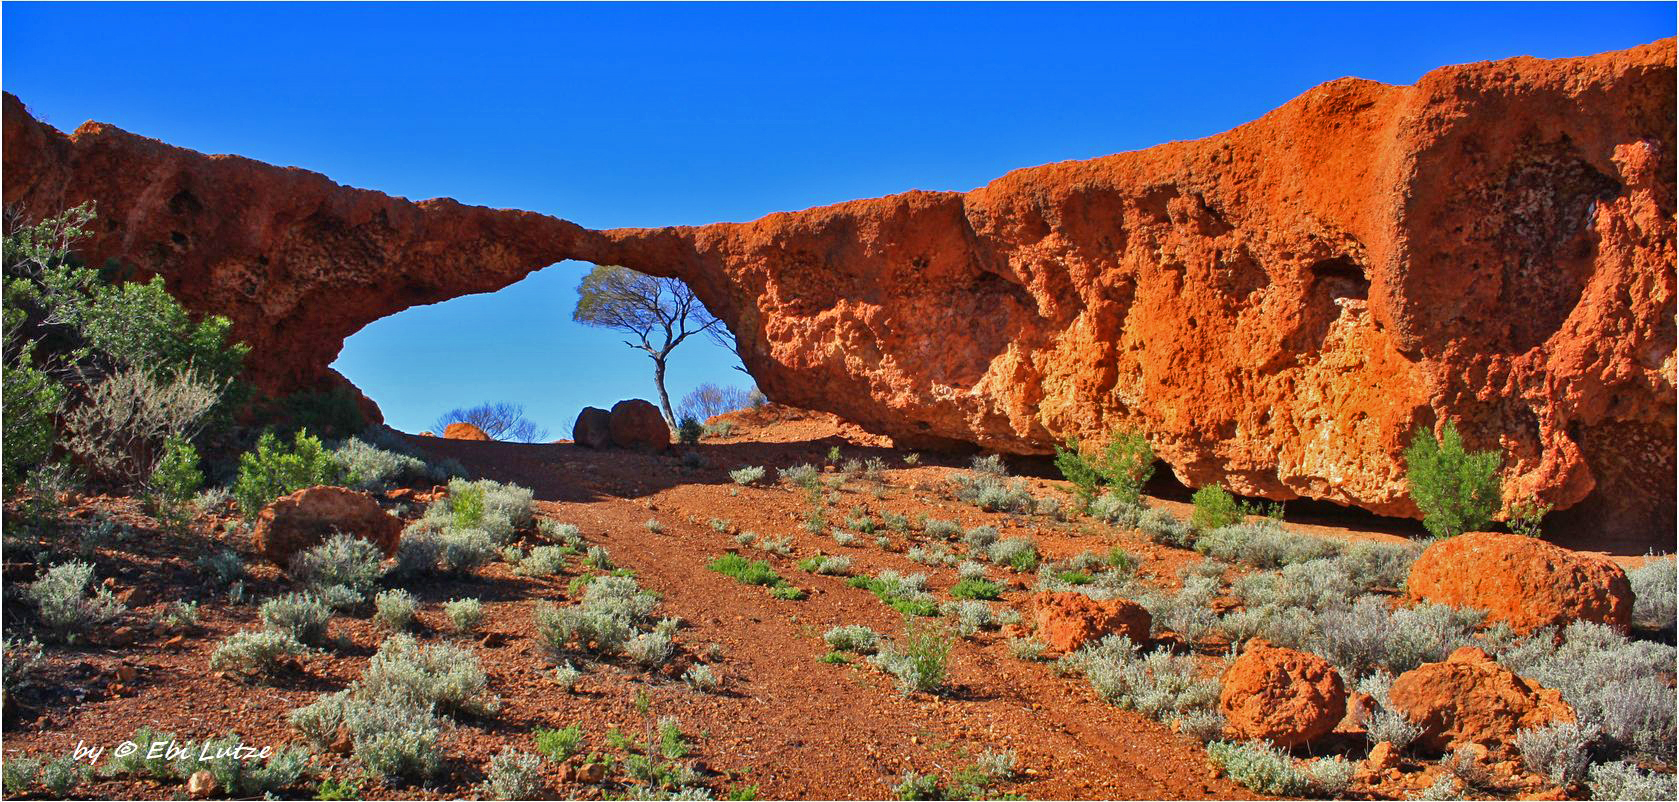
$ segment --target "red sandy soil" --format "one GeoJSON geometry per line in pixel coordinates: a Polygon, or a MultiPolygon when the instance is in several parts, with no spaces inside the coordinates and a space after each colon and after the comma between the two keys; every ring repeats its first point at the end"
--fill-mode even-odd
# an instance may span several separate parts
{"type": "MultiPolygon", "coordinates": [[[[1057,676],[1051,663],[1017,661],[995,630],[955,644],[949,693],[902,697],[887,676],[864,663],[826,665],[822,632],[841,624],[863,624],[892,635],[902,628],[901,616],[843,578],[809,575],[795,564],[815,552],[850,555],[857,575],[889,569],[929,573],[936,594],[955,583],[955,570],[912,563],[902,552],[914,542],[893,532],[891,551],[862,536],[850,548],[800,530],[801,496],[785,486],[737,487],[727,471],[744,466],[821,465],[830,446],[840,445],[846,458],[880,456],[890,466],[880,484],[853,477],[829,515],[837,525],[854,506],[954,520],[966,527],[989,523],[1008,536],[1031,535],[1048,559],[1120,546],[1142,560],[1142,576],[1175,587],[1179,568],[1200,558],[1192,552],[1154,545],[1139,533],[1091,522],[986,513],[950,498],[947,477],[966,460],[925,455],[920,466],[824,415],[792,415],[741,421],[734,435],[693,446],[707,467],[684,467],[679,446],[662,456],[592,451],[568,444],[529,445],[411,437],[422,451],[458,459],[478,475],[534,488],[539,516],[573,524],[663,599],[656,615],[681,617],[679,657],[659,675],[614,661],[587,664],[577,693],[565,693],[544,678],[553,666],[536,642],[531,611],[535,601],[567,602],[569,580],[585,570],[575,558],[562,576],[538,579],[517,576],[497,561],[470,578],[429,580],[406,585],[422,602],[422,640],[445,640],[440,602],[466,596],[484,600],[486,639],[453,639],[477,652],[504,707],[492,720],[463,722],[445,739],[452,761],[434,789],[364,787],[375,798],[474,796],[490,756],[509,744],[532,752],[531,729],[582,724],[591,750],[607,752],[606,732],[614,726],[640,740],[649,719],[634,709],[638,690],[651,697],[651,716],[677,716],[716,795],[754,784],[761,798],[885,798],[907,770],[948,775],[986,748],[1015,750],[1021,778],[998,789],[1032,798],[1252,798],[1254,793],[1212,774],[1201,744],[1139,714],[1097,700],[1084,679],[1057,676]],[[706,569],[707,562],[732,549],[771,562],[781,575],[810,594],[803,601],[784,601],[706,569]],[[709,663],[726,684],[710,695],[689,689],[676,677],[695,660],[709,663]],[[737,546],[731,534],[746,530],[794,541],[790,558],[737,546]],[[727,532],[713,530],[711,519],[728,521],[727,532]]],[[[207,658],[223,637],[258,625],[255,606],[227,606],[191,563],[222,544],[240,550],[253,570],[252,599],[288,591],[284,577],[253,554],[248,535],[202,517],[194,535],[143,534],[96,557],[98,575],[132,598],[134,643],[104,633],[91,644],[49,648],[48,695],[8,712],[4,753],[60,754],[82,743],[111,749],[144,725],[188,739],[238,732],[255,746],[295,741],[285,714],[355,680],[384,636],[366,617],[335,616],[330,633],[341,642],[304,660],[300,671],[270,687],[211,674],[207,658]],[[201,623],[175,645],[143,623],[174,599],[200,599],[201,623]]],[[[173,798],[180,786],[100,780],[80,791],[95,797],[173,798]]],[[[622,788],[562,782],[560,767],[548,763],[547,784],[560,797],[597,798],[622,788]]],[[[151,527],[129,500],[95,499],[80,504],[83,515],[93,508],[151,527]]],[[[1024,608],[1031,576],[1012,576],[1002,602],[1024,608]]],[[[1067,498],[1066,483],[1028,478],[1035,496],[1067,498]]],[[[353,773],[353,761],[331,755],[317,758],[339,778],[353,773]]],[[[7,585],[28,581],[34,566],[7,564],[7,585]]],[[[1304,527],[1336,537],[1395,537],[1322,527],[1304,527]]]]}

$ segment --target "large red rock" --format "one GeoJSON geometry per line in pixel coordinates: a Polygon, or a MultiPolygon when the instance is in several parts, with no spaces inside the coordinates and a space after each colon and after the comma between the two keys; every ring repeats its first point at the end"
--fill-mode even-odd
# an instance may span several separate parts
{"type": "Polygon", "coordinates": [[[449,423],[445,428],[443,436],[446,439],[457,440],[488,441],[493,439],[480,428],[473,424],[465,422],[449,423]]]}
{"type": "Polygon", "coordinates": [[[1032,600],[1030,610],[1035,629],[1035,637],[1052,651],[1065,654],[1073,652],[1087,643],[1109,635],[1126,635],[1134,644],[1145,644],[1149,640],[1152,622],[1151,614],[1138,603],[1122,599],[1098,601],[1077,592],[1038,593],[1032,600]]]}
{"type": "Polygon", "coordinates": [[[611,446],[610,411],[594,407],[585,407],[580,412],[573,426],[573,441],[579,445],[598,450],[611,446]]]}
{"type": "Polygon", "coordinates": [[[1607,624],[1625,633],[1630,625],[1633,596],[1625,571],[1612,561],[1598,555],[1565,549],[1536,538],[1511,534],[1475,532],[1440,540],[1426,548],[1412,566],[1405,588],[1412,599],[1488,611],[1487,623],[1504,621],[1520,633],[1579,620],[1607,624]]]}
{"type": "Polygon", "coordinates": [[[631,399],[618,402],[610,411],[608,426],[612,443],[619,448],[658,452],[663,451],[670,446],[670,430],[658,408],[649,402],[641,399],[631,399]]]}
{"type": "Polygon", "coordinates": [[[402,521],[383,511],[376,500],[368,494],[334,486],[315,486],[281,497],[260,511],[253,530],[253,540],[258,551],[271,561],[283,568],[288,567],[293,556],[323,542],[338,532],[354,535],[375,544],[388,556],[394,555],[403,527],[402,521]]]}
{"type": "Polygon", "coordinates": [[[1338,671],[1325,659],[1310,653],[1274,646],[1262,640],[1254,640],[1226,670],[1222,678],[1219,705],[1231,732],[1238,738],[1267,740],[1286,748],[1303,745],[1332,732],[1346,713],[1347,691],[1338,671]]]}
{"type": "Polygon", "coordinates": [[[1307,497],[1412,517],[1400,456],[1414,428],[1453,419],[1472,448],[1506,451],[1505,495],[1537,498],[1563,511],[1550,522],[1590,521],[1593,534],[1673,532],[1675,507],[1674,40],[1618,52],[1556,61],[1527,58],[1438,68],[1409,87],[1345,78],[1319,86],[1256,121],[1201,140],[1015,171],[971,192],[915,192],[775,215],[750,223],[594,232],[545,215],[399,198],[343,187],[318,174],[179,149],[93,122],[68,137],[30,118],[16,97],[5,96],[4,203],[35,217],[97,199],[102,216],[83,252],[90,264],[117,258],[165,279],[190,310],[229,315],[235,336],[251,344],[251,379],[273,393],[323,384],[345,337],[372,321],[413,306],[502,288],[563,259],[611,263],[684,279],[737,336],[742,361],[769,397],[834,413],[873,431],[920,443],[963,441],[996,451],[1044,454],[1067,436],[1139,428],[1182,482],[1280,500],[1307,497]]]}
{"type": "Polygon", "coordinates": [[[1519,730],[1543,726],[1554,721],[1574,721],[1574,712],[1557,691],[1540,686],[1509,671],[1479,648],[1467,647],[1458,649],[1443,662],[1424,664],[1395,678],[1388,693],[1390,707],[1422,728],[1415,746],[1426,751],[1443,752],[1462,744],[1475,743],[1492,750],[1509,750],[1519,730]]]}

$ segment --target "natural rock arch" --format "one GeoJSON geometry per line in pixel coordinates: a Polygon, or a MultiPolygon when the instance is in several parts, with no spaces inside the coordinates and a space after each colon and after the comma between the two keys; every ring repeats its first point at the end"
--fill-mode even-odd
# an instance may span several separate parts
{"type": "Polygon", "coordinates": [[[96,199],[102,217],[88,254],[161,274],[191,309],[228,315],[253,350],[253,380],[272,393],[343,381],[328,368],[345,338],[368,322],[411,306],[499,288],[566,258],[682,277],[736,333],[750,373],[777,400],[834,412],[869,429],[912,441],[963,441],[1014,453],[1045,453],[1065,435],[1095,435],[1117,425],[1143,429],[1181,481],[1276,499],[1319,498],[1393,515],[1412,515],[1398,457],[1413,427],[1453,418],[1472,446],[1510,453],[1505,491],[1566,507],[1593,498],[1590,514],[1611,531],[1672,533],[1674,502],[1674,41],[1667,41],[1579,60],[1520,59],[1439,69],[1408,88],[1346,78],[1318,87],[1254,122],[1203,140],[1016,171],[972,192],[913,192],[714,226],[594,231],[542,214],[398,198],[337,185],[318,173],[187,151],[91,122],[68,137],[32,119],[14,96],[5,96],[5,201],[37,216],[96,199]]]}

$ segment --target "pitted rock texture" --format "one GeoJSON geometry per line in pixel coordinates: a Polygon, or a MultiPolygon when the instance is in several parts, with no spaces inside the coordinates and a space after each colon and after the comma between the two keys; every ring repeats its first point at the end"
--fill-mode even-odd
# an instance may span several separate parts
{"type": "Polygon", "coordinates": [[[1046,645],[1051,653],[1071,654],[1086,644],[1110,635],[1124,635],[1137,645],[1148,643],[1153,619],[1148,610],[1135,602],[1123,599],[1095,600],[1086,595],[1074,592],[1045,592],[1033,596],[1029,608],[1037,639],[1046,645]]]}
{"type": "Polygon", "coordinates": [[[1608,625],[1624,633],[1629,629],[1634,598],[1630,582],[1621,566],[1600,555],[1568,550],[1532,537],[1512,534],[1472,532],[1434,542],[1414,561],[1405,584],[1408,595],[1414,600],[1487,611],[1487,623],[1503,622],[1524,635],[1542,627],[1561,627],[1578,620],[1608,625]]]}
{"type": "Polygon", "coordinates": [[[765,217],[752,223],[596,232],[544,215],[403,199],[342,187],[315,173],[183,150],[92,122],[68,137],[30,118],[16,97],[5,97],[4,201],[37,217],[92,198],[101,204],[100,229],[87,254],[160,274],[191,309],[227,314],[250,344],[256,383],[273,392],[324,384],[344,338],[369,322],[411,306],[500,288],[563,258],[614,264],[684,279],[738,336],[742,358],[764,392],[779,402],[828,411],[911,445],[961,441],[1004,452],[1044,454],[1066,436],[1139,428],[1181,481],[1279,500],[1307,497],[1412,517],[1400,455],[1414,428],[1454,420],[1472,448],[1506,451],[1505,495],[1548,502],[1602,534],[1671,533],[1674,523],[1674,41],[1574,60],[1514,59],[1438,69],[1408,88],[1346,78],[1322,85],[1258,120],[1207,139],[1016,171],[969,193],[920,191],[765,217]]]}
{"type": "Polygon", "coordinates": [[[1307,652],[1273,646],[1266,641],[1254,639],[1222,675],[1219,708],[1227,720],[1229,731],[1241,739],[1265,739],[1285,749],[1303,745],[1332,732],[1346,713],[1348,695],[1339,672],[1324,658],[1307,652]]]}
{"type": "Polygon", "coordinates": [[[1388,694],[1391,707],[1422,729],[1415,748],[1434,753],[1443,752],[1461,744],[1476,743],[1493,750],[1512,749],[1517,733],[1558,721],[1575,721],[1575,713],[1558,692],[1521,677],[1496,662],[1481,649],[1466,646],[1453,652],[1445,661],[1424,664],[1395,678],[1388,694]]]}

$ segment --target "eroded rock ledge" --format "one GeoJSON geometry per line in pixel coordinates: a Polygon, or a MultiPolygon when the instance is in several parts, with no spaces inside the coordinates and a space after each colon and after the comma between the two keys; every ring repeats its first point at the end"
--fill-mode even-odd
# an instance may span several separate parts
{"type": "Polygon", "coordinates": [[[260,385],[274,392],[321,385],[348,334],[407,307],[501,288],[564,258],[621,265],[685,279],[739,336],[748,368],[773,399],[839,414],[871,430],[914,441],[963,441],[1011,453],[1046,453],[1059,438],[1122,426],[1143,428],[1180,480],[1276,499],[1319,498],[1391,515],[1411,515],[1398,458],[1412,428],[1451,417],[1475,447],[1508,451],[1506,491],[1588,511],[1595,527],[1672,538],[1674,497],[1675,42],[1667,41],[1578,60],[1517,59],[1438,69],[1408,88],[1346,78],[1317,87],[1257,121],[1203,140],[1016,171],[972,192],[915,192],[769,216],[752,223],[596,232],[541,214],[397,198],[338,185],[315,172],[187,151],[90,121],[68,137],[31,118],[15,96],[4,97],[4,202],[36,216],[95,199],[102,215],[88,254],[161,274],[189,308],[231,316],[260,385]]]}

